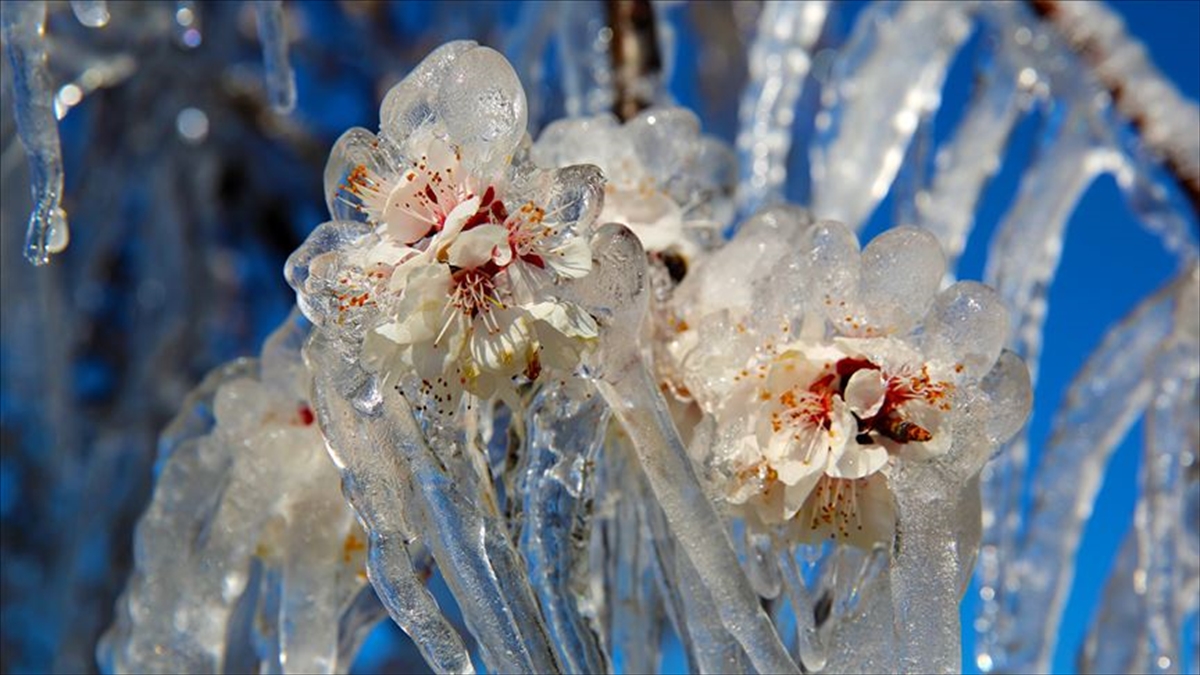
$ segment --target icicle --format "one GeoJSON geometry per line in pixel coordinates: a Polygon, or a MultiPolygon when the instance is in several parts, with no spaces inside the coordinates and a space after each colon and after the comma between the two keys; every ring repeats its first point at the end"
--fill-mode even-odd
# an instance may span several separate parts
{"type": "Polygon", "coordinates": [[[276,112],[284,114],[290,113],[296,105],[296,92],[295,75],[290,63],[288,51],[289,49],[282,0],[255,0],[254,6],[256,13],[258,35],[262,45],[268,95],[272,107],[276,112]]]}
{"type": "Polygon", "coordinates": [[[1144,301],[1134,313],[1112,329],[1073,381],[1064,404],[1055,417],[1054,430],[1034,479],[1034,504],[1014,572],[1020,596],[1011,625],[999,625],[1011,663],[996,663],[996,667],[1047,672],[1074,574],[1075,558],[1084,525],[1091,512],[1109,456],[1150,400],[1153,388],[1148,376],[1156,371],[1157,350],[1172,330],[1176,307],[1196,297],[1194,287],[1200,280],[1196,267],[1192,268],[1163,290],[1144,301]]]}
{"type": "Polygon", "coordinates": [[[54,95],[46,62],[45,2],[39,0],[28,2],[4,2],[0,11],[4,48],[12,73],[13,101],[17,130],[29,159],[34,207],[29,219],[24,256],[35,265],[46,265],[50,255],[64,250],[70,240],[66,214],[61,205],[63,189],[63,172],[61,150],[53,103],[54,95]]]}
{"type": "Polygon", "coordinates": [[[601,329],[601,344],[608,345],[597,385],[632,441],[652,491],[662,507],[673,533],[711,594],[726,629],[742,646],[759,672],[790,673],[797,671],[743,572],[721,520],[702,489],[662,395],[637,346],[637,328],[643,325],[647,299],[645,280],[645,254],[635,235],[620,225],[607,225],[598,232],[592,246],[598,267],[589,275],[586,303],[593,315],[606,317],[601,329]]]}
{"type": "Polygon", "coordinates": [[[1112,570],[1105,585],[1104,593],[1090,629],[1086,637],[1079,656],[1079,671],[1086,675],[1097,673],[1128,673],[1137,672],[1134,663],[1144,663],[1145,659],[1137,653],[1140,643],[1130,637],[1142,631],[1145,624],[1144,609],[1135,585],[1138,557],[1136,530],[1131,529],[1124,538],[1112,570]]]}
{"type": "Polygon", "coordinates": [[[810,149],[813,185],[813,209],[815,217],[841,220],[857,230],[887,193],[897,173],[921,117],[935,110],[940,102],[941,88],[951,59],[970,32],[968,9],[959,3],[917,2],[872,6],[860,15],[852,36],[834,67],[834,77],[822,93],[822,109],[816,120],[816,137],[810,149]]]}
{"type": "Polygon", "coordinates": [[[403,628],[430,632],[415,639],[429,662],[440,672],[472,672],[472,667],[462,644],[440,614],[410,613],[412,608],[431,610],[432,603],[414,603],[409,583],[412,567],[405,549],[405,532],[421,532],[481,648],[489,670],[554,673],[561,670],[520,559],[512,546],[502,516],[498,512],[487,469],[476,451],[443,447],[434,455],[403,397],[397,395],[385,401],[377,380],[341,358],[338,346],[316,333],[305,350],[315,372],[315,404],[331,452],[343,474],[344,492],[370,532],[369,573],[389,611],[403,628]]]}
{"type": "Polygon", "coordinates": [[[782,187],[786,179],[787,161],[793,137],[793,124],[796,114],[795,108],[812,63],[812,50],[823,29],[829,10],[828,1],[811,0],[801,2],[765,3],[759,17],[757,32],[749,51],[750,79],[742,96],[739,113],[739,131],[737,142],[741,174],[738,193],[739,211],[748,215],[768,203],[782,198],[782,187]]]}
{"type": "Polygon", "coordinates": [[[799,660],[807,672],[820,672],[824,670],[828,659],[826,650],[817,625],[816,607],[817,601],[809,592],[803,576],[796,561],[796,551],[791,547],[780,552],[780,564],[784,585],[796,616],[799,660]]]}
{"type": "Polygon", "coordinates": [[[609,670],[606,657],[579,610],[579,594],[584,591],[577,568],[585,563],[585,551],[580,543],[588,540],[586,505],[592,493],[591,469],[608,427],[609,409],[584,381],[576,380],[567,385],[549,384],[536,396],[527,413],[525,459],[527,464],[523,487],[524,501],[521,546],[549,629],[566,671],[574,673],[597,673],[609,670]]]}
{"type": "Polygon", "coordinates": [[[338,621],[345,598],[339,597],[338,570],[340,564],[355,560],[357,536],[353,531],[347,535],[353,520],[344,508],[341,518],[329,518],[329,505],[342,502],[337,478],[331,480],[313,481],[308,485],[299,487],[289,496],[287,533],[284,543],[282,593],[279,621],[280,661],[283,673],[334,673],[337,664],[339,636],[338,621]]]}
{"type": "Polygon", "coordinates": [[[1200,285],[1192,285],[1178,300],[1174,331],[1156,358],[1158,366],[1153,376],[1159,385],[1145,421],[1145,439],[1138,507],[1135,514],[1141,576],[1144,580],[1145,622],[1139,634],[1145,661],[1133,664],[1132,670],[1149,673],[1179,673],[1181,662],[1182,609],[1177,602],[1183,588],[1179,546],[1182,536],[1185,461],[1196,454],[1200,440],[1200,420],[1197,416],[1197,386],[1200,380],[1200,285]]]}
{"type": "MultiPolygon", "coordinates": [[[[1000,49],[990,49],[984,53],[975,90],[964,117],[949,142],[938,150],[935,160],[935,174],[931,188],[917,198],[916,202],[920,225],[934,233],[941,243],[947,260],[948,281],[953,281],[958,259],[965,247],[967,236],[975,217],[976,208],[986,183],[1000,166],[1010,133],[1022,107],[1018,86],[1025,88],[1031,87],[1037,76],[1032,69],[1023,69],[1019,73],[1009,57],[1008,45],[1000,49]]],[[[1001,39],[1010,40],[1013,31],[1005,31],[1001,39]]]]}
{"type": "Polygon", "coordinates": [[[553,11],[557,13],[556,45],[561,62],[566,114],[571,117],[590,116],[612,111],[614,99],[612,88],[613,76],[609,50],[611,30],[606,27],[602,4],[593,0],[584,0],[576,2],[555,3],[553,11]]]}
{"type": "Polygon", "coordinates": [[[105,27],[110,18],[106,0],[71,0],[71,8],[78,21],[84,25],[93,28],[105,27]]]}

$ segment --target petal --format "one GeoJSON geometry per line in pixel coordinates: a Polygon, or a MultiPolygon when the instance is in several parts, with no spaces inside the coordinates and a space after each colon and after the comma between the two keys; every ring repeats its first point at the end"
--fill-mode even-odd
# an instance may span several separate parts
{"type": "Polygon", "coordinates": [[[483,266],[491,260],[497,247],[507,247],[508,237],[508,232],[506,228],[496,225],[482,225],[460,234],[445,248],[446,260],[451,266],[467,269],[471,269],[483,266]]]}
{"type": "Polygon", "coordinates": [[[459,203],[447,216],[438,237],[442,247],[449,245],[460,232],[465,224],[478,210],[481,203],[481,198],[476,196],[459,203]]]}
{"type": "Polygon", "coordinates": [[[545,258],[546,263],[559,277],[573,279],[585,277],[591,271],[592,263],[592,256],[589,244],[581,237],[575,237],[566,241],[563,245],[551,250],[545,258]]]}
{"type": "Polygon", "coordinates": [[[396,183],[388,195],[386,204],[380,217],[386,233],[390,237],[401,243],[408,244],[416,242],[425,237],[435,227],[437,216],[429,208],[422,194],[428,184],[420,179],[417,173],[410,168],[397,178],[396,183]]]}
{"type": "Polygon", "coordinates": [[[394,266],[403,262],[419,252],[416,249],[402,245],[389,238],[382,238],[379,242],[366,252],[361,261],[362,267],[366,268],[381,264],[394,266]]]}
{"type": "Polygon", "coordinates": [[[888,453],[883,446],[873,444],[863,445],[851,442],[847,446],[838,461],[825,472],[829,475],[836,478],[856,479],[871,475],[881,470],[888,463],[888,453]]]}
{"type": "Polygon", "coordinates": [[[528,363],[532,337],[528,322],[524,317],[517,313],[499,311],[494,313],[501,329],[494,333],[480,329],[479,320],[471,334],[468,347],[472,360],[483,369],[508,374],[513,374],[523,371],[528,363]]]}
{"type": "Polygon", "coordinates": [[[850,378],[845,388],[844,399],[854,414],[863,419],[875,416],[883,404],[887,389],[887,383],[881,371],[875,369],[865,368],[854,373],[850,378]]]}
{"type": "Polygon", "coordinates": [[[573,303],[548,300],[521,307],[534,319],[545,322],[558,332],[568,337],[591,338],[598,336],[598,327],[593,317],[573,303]]]}

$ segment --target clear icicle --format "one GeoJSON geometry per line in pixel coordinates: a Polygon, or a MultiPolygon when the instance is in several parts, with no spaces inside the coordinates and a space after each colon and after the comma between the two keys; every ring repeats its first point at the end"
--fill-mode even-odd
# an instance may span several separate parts
{"type": "Polygon", "coordinates": [[[817,601],[809,591],[796,559],[796,551],[792,548],[788,548],[780,553],[780,565],[783,581],[796,618],[798,655],[805,670],[809,672],[821,672],[827,664],[827,653],[817,625],[815,607],[817,601]]]}
{"type": "Polygon", "coordinates": [[[0,16],[5,54],[12,72],[13,102],[17,129],[29,161],[34,205],[29,221],[25,246],[25,257],[36,266],[46,264],[51,254],[62,252],[68,244],[69,232],[66,214],[61,205],[63,193],[63,168],[60,142],[54,108],[54,94],[46,61],[46,3],[40,0],[28,2],[0,2],[0,16]]]}
{"type": "Polygon", "coordinates": [[[937,108],[940,102],[942,86],[950,61],[970,32],[969,5],[941,2],[875,4],[860,15],[853,33],[835,65],[833,79],[822,92],[822,108],[816,119],[816,137],[810,149],[813,185],[813,212],[816,217],[840,220],[857,230],[887,193],[897,173],[921,118],[937,108]]]}
{"type": "Polygon", "coordinates": [[[290,63],[288,41],[282,4],[282,0],[255,0],[254,5],[256,14],[258,35],[262,46],[268,96],[272,107],[276,112],[287,114],[294,109],[296,102],[296,92],[295,75],[290,63]]]}
{"type": "Polygon", "coordinates": [[[553,10],[557,15],[555,41],[561,63],[566,115],[570,117],[590,116],[605,113],[612,109],[614,101],[612,88],[613,76],[609,51],[610,35],[607,31],[603,5],[596,0],[581,0],[574,2],[553,3],[553,10]]]}
{"type": "Polygon", "coordinates": [[[742,646],[759,672],[790,673],[798,672],[744,573],[720,517],[702,489],[690,459],[655,380],[637,347],[637,327],[642,326],[647,306],[645,254],[635,235],[623,226],[611,224],[600,229],[592,246],[597,265],[589,276],[587,289],[579,289],[592,315],[606,317],[601,327],[601,343],[609,346],[597,384],[631,440],[654,495],[662,507],[674,535],[711,594],[726,629],[742,646]]]}
{"type": "Polygon", "coordinates": [[[1200,420],[1197,416],[1197,387],[1200,379],[1200,285],[1193,285],[1191,297],[1186,293],[1178,300],[1175,329],[1157,358],[1158,366],[1153,375],[1159,386],[1147,415],[1139,502],[1135,515],[1141,576],[1144,580],[1145,619],[1139,641],[1146,658],[1144,662],[1133,664],[1133,670],[1148,673],[1180,673],[1183,610],[1178,599],[1183,584],[1179,546],[1182,536],[1184,490],[1186,486],[1185,461],[1195,454],[1200,440],[1200,420]]]}
{"type": "MultiPolygon", "coordinates": [[[[1018,86],[1028,87],[1035,76],[1031,69],[1018,71],[1006,48],[989,50],[982,57],[976,86],[964,117],[949,142],[938,150],[935,159],[935,175],[931,187],[916,200],[920,225],[935,234],[941,242],[947,263],[948,278],[953,279],[957,261],[965,247],[967,237],[975,216],[976,207],[986,183],[1000,166],[1005,146],[1022,107],[1018,86]]],[[[1002,39],[1011,39],[1012,31],[1007,31],[1002,39]]]]}
{"type": "Polygon", "coordinates": [[[1086,675],[1097,673],[1127,673],[1138,672],[1133,664],[1145,662],[1144,656],[1138,654],[1139,641],[1129,638],[1142,632],[1145,623],[1144,608],[1135,586],[1138,558],[1136,530],[1131,529],[1124,538],[1113,568],[1106,583],[1102,600],[1092,625],[1086,637],[1079,656],[1079,670],[1086,675]]]}
{"type": "Polygon", "coordinates": [[[441,442],[435,455],[402,396],[389,396],[386,402],[377,379],[343,360],[338,346],[317,332],[305,351],[316,372],[314,401],[334,459],[343,472],[344,491],[370,531],[369,572],[391,614],[402,627],[434,631],[415,640],[438,671],[468,672],[473,669],[460,641],[441,615],[411,614],[412,602],[407,582],[412,570],[405,547],[405,532],[421,532],[481,648],[489,670],[555,673],[561,670],[519,555],[512,545],[485,465],[479,452],[441,442]]]}
{"type": "Polygon", "coordinates": [[[595,635],[581,613],[577,599],[585,590],[578,568],[584,564],[586,551],[580,543],[588,540],[586,505],[592,492],[591,469],[608,427],[609,409],[584,380],[574,380],[567,384],[548,383],[536,396],[527,413],[526,430],[523,524],[521,531],[521,547],[552,638],[558,647],[565,671],[573,673],[599,673],[610,669],[595,635]]]}
{"type": "Polygon", "coordinates": [[[88,27],[97,28],[105,26],[110,18],[106,0],[71,0],[71,8],[78,21],[88,27]]]}
{"type": "Polygon", "coordinates": [[[1073,382],[1055,420],[1053,433],[1033,480],[1034,504],[1014,572],[1021,594],[1010,626],[999,626],[1011,663],[995,665],[1015,670],[1047,672],[1074,574],[1075,558],[1084,525],[1091,512],[1109,456],[1148,403],[1153,391],[1149,376],[1156,371],[1157,350],[1173,329],[1178,305],[1196,299],[1195,284],[1200,283],[1197,268],[1191,268],[1165,289],[1145,300],[1134,313],[1111,330],[1073,382]]]}
{"type": "Polygon", "coordinates": [[[737,142],[741,174],[738,196],[740,212],[749,214],[766,204],[782,198],[782,187],[786,179],[787,159],[792,143],[796,104],[812,63],[812,50],[823,29],[829,10],[828,1],[808,0],[799,2],[765,3],[758,19],[757,32],[749,51],[750,79],[741,99],[737,142]]]}

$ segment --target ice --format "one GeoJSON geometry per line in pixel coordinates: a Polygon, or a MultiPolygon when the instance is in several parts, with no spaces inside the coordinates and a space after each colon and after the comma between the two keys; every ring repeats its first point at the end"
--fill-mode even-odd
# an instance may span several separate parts
{"type": "Polygon", "coordinates": [[[781,200],[796,115],[796,105],[812,64],[813,49],[822,32],[829,10],[829,3],[822,0],[764,4],[758,19],[756,34],[748,54],[750,78],[742,95],[739,113],[739,135],[737,141],[741,176],[739,186],[738,203],[741,213],[750,214],[769,203],[781,200]]]}
{"type": "MultiPolygon", "coordinates": [[[[973,223],[978,203],[986,184],[1000,167],[1004,151],[1013,127],[1026,103],[1022,91],[1033,86],[1036,76],[1033,69],[1018,70],[1011,57],[1014,48],[1008,43],[997,49],[991,46],[991,40],[984,40],[986,52],[982,57],[977,83],[963,120],[958,126],[948,144],[940,148],[935,157],[935,172],[931,186],[916,199],[920,225],[934,233],[942,244],[947,260],[948,274],[953,275],[973,223]]],[[[1000,31],[995,40],[1012,40],[1016,31],[1000,31]]]]}
{"type": "Polygon", "coordinates": [[[71,0],[71,6],[72,10],[78,20],[87,27],[97,28],[105,26],[108,22],[110,17],[106,0],[71,0]]]}
{"type": "Polygon", "coordinates": [[[970,32],[969,5],[960,3],[915,2],[875,5],[860,15],[849,42],[842,50],[834,67],[833,78],[822,91],[822,109],[816,120],[816,136],[810,150],[813,186],[813,214],[818,218],[838,219],[857,230],[887,193],[922,117],[929,115],[940,103],[942,85],[950,61],[970,32]]]}
{"type": "Polygon", "coordinates": [[[1160,371],[1160,347],[1172,332],[1176,313],[1183,313],[1196,296],[1197,272],[1194,267],[1185,271],[1170,285],[1143,302],[1136,311],[1111,330],[1076,377],[1055,420],[1053,433],[1034,478],[1035,500],[1015,569],[1021,591],[1012,624],[1006,627],[1013,668],[1047,671],[1074,574],[1075,558],[1083,527],[1091,513],[1110,454],[1151,400],[1154,388],[1150,375],[1160,371]]]}
{"type": "Polygon", "coordinates": [[[569,385],[551,385],[540,392],[530,407],[526,424],[525,475],[521,484],[524,501],[521,545],[551,636],[554,640],[566,672],[591,673],[606,671],[610,668],[596,636],[581,610],[579,596],[585,592],[586,549],[581,544],[589,539],[589,519],[586,509],[594,488],[592,469],[608,428],[609,409],[585,382],[577,380],[569,385]]]}
{"type": "Polygon", "coordinates": [[[296,107],[296,90],[295,75],[290,62],[288,41],[282,0],[254,0],[259,40],[262,44],[264,68],[266,72],[267,93],[272,107],[277,113],[288,114],[296,107]]]}
{"type": "Polygon", "coordinates": [[[0,12],[5,56],[12,71],[13,103],[17,130],[29,161],[34,208],[30,215],[25,245],[25,257],[35,265],[46,265],[50,256],[65,249],[70,238],[66,214],[62,207],[63,187],[62,154],[53,103],[54,97],[53,86],[48,69],[45,34],[46,4],[40,1],[4,3],[0,12]]]}
{"type": "Polygon", "coordinates": [[[386,401],[375,377],[341,361],[339,347],[317,334],[307,346],[307,358],[317,371],[314,401],[334,459],[343,473],[343,488],[371,535],[368,570],[393,618],[406,630],[417,630],[424,655],[441,672],[471,672],[470,659],[440,613],[429,612],[431,603],[412,601],[411,566],[404,548],[411,534],[421,531],[483,651],[484,661],[493,670],[555,672],[561,670],[532,593],[496,507],[490,483],[480,483],[480,467],[463,449],[440,444],[435,456],[404,399],[390,392],[386,401]]]}
{"type": "Polygon", "coordinates": [[[913,228],[902,227],[890,230],[872,240],[862,252],[862,265],[858,296],[859,300],[871,310],[866,319],[887,334],[906,334],[927,314],[945,270],[945,260],[936,238],[927,232],[913,228]]]}
{"type": "Polygon", "coordinates": [[[300,362],[299,345],[307,328],[294,316],[267,342],[261,363],[243,359],[217,371],[195,392],[174,425],[165,433],[162,474],[152,505],[139,523],[136,545],[137,571],[120,604],[124,615],[101,645],[99,660],[115,672],[225,672],[237,652],[234,646],[247,635],[237,632],[239,606],[254,607],[255,588],[247,588],[259,563],[270,571],[261,577],[276,585],[278,605],[259,604],[257,610],[273,630],[272,648],[254,655],[269,671],[334,673],[338,668],[338,618],[365,580],[347,584],[341,578],[361,568],[362,560],[350,543],[362,535],[341,498],[335,473],[306,402],[307,374],[300,362]]]}
{"type": "Polygon", "coordinates": [[[602,339],[611,345],[625,345],[624,350],[609,354],[598,377],[598,387],[631,438],[650,484],[678,541],[711,595],[726,629],[743,646],[755,668],[762,672],[797,672],[797,667],[790,659],[746,578],[717,515],[700,486],[685,449],[660,393],[639,352],[630,328],[640,326],[646,303],[645,285],[638,281],[643,277],[644,254],[634,235],[622,227],[609,225],[599,231],[595,245],[600,261],[588,303],[602,316],[602,339]]]}

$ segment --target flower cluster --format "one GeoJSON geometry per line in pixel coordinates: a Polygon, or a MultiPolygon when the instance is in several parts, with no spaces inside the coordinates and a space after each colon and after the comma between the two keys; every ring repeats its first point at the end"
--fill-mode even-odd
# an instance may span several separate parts
{"type": "Polygon", "coordinates": [[[537,381],[544,367],[571,369],[598,335],[594,319],[575,304],[561,298],[560,286],[588,275],[592,261],[588,241],[603,199],[603,180],[595,167],[573,166],[546,172],[527,162],[524,93],[511,67],[496,51],[460,41],[437,49],[384,99],[380,134],[352,128],[335,145],[324,177],[334,222],[323,226],[289,262],[289,277],[312,321],[344,330],[353,344],[361,343],[361,362],[391,382],[413,372],[439,402],[457,403],[452,393],[465,390],[483,397],[506,393],[516,383],[537,381]]]}
{"type": "Polygon", "coordinates": [[[672,273],[679,278],[696,256],[719,245],[721,232],[733,215],[732,195],[736,180],[736,158],[726,143],[700,133],[699,119],[685,108],[650,108],[622,125],[611,115],[555,121],[546,128],[531,149],[531,158],[540,166],[553,167],[583,163],[599,166],[606,178],[604,208],[599,220],[625,224],[636,234],[647,252],[673,267],[672,273]]]}
{"type": "Polygon", "coordinates": [[[687,320],[670,348],[696,400],[717,422],[717,441],[705,457],[727,502],[758,527],[785,525],[799,539],[833,538],[864,546],[891,539],[895,514],[887,480],[891,466],[900,461],[929,461],[950,452],[965,400],[975,398],[980,379],[999,357],[1007,316],[995,294],[979,284],[961,283],[937,292],[944,268],[938,242],[925,232],[901,227],[881,236],[860,253],[855,236],[839,223],[810,223],[793,213],[775,212],[760,218],[705,264],[735,269],[726,259],[781,235],[780,225],[791,225],[793,253],[759,269],[747,268],[725,280],[726,293],[698,281],[682,285],[675,311],[687,320]],[[785,302],[730,303],[739,285],[755,296],[770,285],[785,302]]]}

